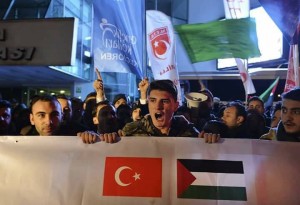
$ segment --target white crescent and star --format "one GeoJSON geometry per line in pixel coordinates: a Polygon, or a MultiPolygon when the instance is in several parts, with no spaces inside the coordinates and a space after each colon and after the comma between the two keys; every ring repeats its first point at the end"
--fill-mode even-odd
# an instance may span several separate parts
{"type": "MultiPolygon", "coordinates": [[[[120,175],[123,170],[133,170],[130,167],[126,166],[122,166],[118,168],[115,173],[115,180],[118,185],[121,186],[126,187],[124,186],[128,186],[133,182],[127,183],[122,182],[121,178],[120,180],[120,175]]],[[[139,174],[135,172],[135,175],[134,173],[133,177],[135,181],[139,179],[140,179],[140,174],[139,174]]]]}
{"type": "Polygon", "coordinates": [[[155,41],[154,44],[155,49],[154,50],[156,56],[161,59],[166,59],[166,57],[168,53],[170,46],[170,45],[167,41],[163,40],[159,40],[161,41],[155,41]],[[166,48],[166,52],[162,54],[161,55],[156,52],[156,48],[158,47],[159,43],[160,42],[161,42],[165,44],[166,48]]]}

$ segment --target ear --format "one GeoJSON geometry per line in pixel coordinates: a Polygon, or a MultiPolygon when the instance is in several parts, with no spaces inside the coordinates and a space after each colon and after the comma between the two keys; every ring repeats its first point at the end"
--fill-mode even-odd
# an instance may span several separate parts
{"type": "Polygon", "coordinates": [[[95,125],[99,124],[99,122],[97,118],[98,117],[93,117],[93,124],[95,125]]]}
{"type": "Polygon", "coordinates": [[[33,117],[33,114],[30,114],[30,121],[31,125],[35,125],[33,117]]]}
{"type": "Polygon", "coordinates": [[[245,118],[242,116],[238,116],[237,119],[237,123],[240,124],[244,122],[245,118]]]}

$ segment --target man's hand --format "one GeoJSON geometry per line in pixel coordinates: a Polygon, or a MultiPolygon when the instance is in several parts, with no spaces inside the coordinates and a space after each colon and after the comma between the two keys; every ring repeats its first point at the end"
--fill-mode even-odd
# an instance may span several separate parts
{"type": "Polygon", "coordinates": [[[205,131],[201,131],[198,136],[200,138],[204,138],[205,142],[208,143],[215,143],[219,142],[220,138],[220,134],[208,133],[203,132],[205,131]]]}
{"type": "Polygon", "coordinates": [[[107,143],[115,143],[119,141],[120,141],[120,137],[116,132],[112,133],[98,134],[92,131],[84,131],[86,132],[81,132],[77,133],[77,136],[81,138],[83,142],[83,143],[88,144],[92,144],[98,142],[103,141],[107,143]]]}
{"type": "Polygon", "coordinates": [[[111,133],[100,134],[100,139],[101,141],[105,141],[107,143],[115,143],[119,141],[120,141],[120,136],[115,132],[111,133]]]}
{"type": "Polygon", "coordinates": [[[125,135],[125,133],[120,129],[118,130],[118,134],[120,137],[124,137],[125,135]]]}
{"type": "Polygon", "coordinates": [[[148,78],[145,78],[140,82],[138,87],[139,87],[140,94],[140,98],[143,99],[147,99],[147,90],[149,86],[149,82],[148,78]]]}
{"type": "Polygon", "coordinates": [[[96,98],[102,100],[100,101],[105,100],[105,96],[104,89],[103,81],[100,73],[98,69],[96,68],[95,70],[97,75],[97,79],[93,82],[93,87],[95,90],[97,94],[96,98]]]}

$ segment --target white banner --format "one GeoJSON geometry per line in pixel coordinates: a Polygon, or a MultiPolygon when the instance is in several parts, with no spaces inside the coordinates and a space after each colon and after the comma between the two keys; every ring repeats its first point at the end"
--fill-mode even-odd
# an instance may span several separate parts
{"type": "Polygon", "coordinates": [[[300,143],[236,139],[228,139],[216,144],[205,144],[203,139],[195,138],[153,137],[124,137],[120,142],[113,144],[108,144],[101,142],[92,145],[84,144],[76,137],[64,137],[60,136],[46,137],[33,136],[13,137],[1,136],[0,141],[0,205],[80,205],[109,204],[138,205],[148,204],[163,205],[192,205],[196,204],[213,205],[257,205],[279,205],[283,204],[296,205],[300,204],[299,186],[300,182],[299,174],[300,166],[300,143]]]}
{"type": "Polygon", "coordinates": [[[182,102],[180,85],[178,71],[176,67],[175,54],[175,40],[173,27],[169,17],[163,13],[159,11],[153,10],[146,10],[146,31],[147,35],[146,39],[147,43],[147,51],[151,66],[153,74],[155,80],[164,79],[169,79],[173,81],[177,87],[178,91],[178,100],[180,103],[182,102]]]}

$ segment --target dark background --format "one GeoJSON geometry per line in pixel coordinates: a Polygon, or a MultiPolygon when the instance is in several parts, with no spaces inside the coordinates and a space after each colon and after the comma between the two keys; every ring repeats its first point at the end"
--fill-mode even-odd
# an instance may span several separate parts
{"type": "MultiPolygon", "coordinates": [[[[223,101],[241,100],[244,101],[245,99],[245,91],[241,80],[237,79],[235,80],[231,79],[229,80],[208,80],[204,82],[205,86],[210,90],[215,97],[218,97],[223,101]]],[[[256,90],[256,94],[253,94],[258,96],[268,89],[268,87],[276,80],[274,79],[270,80],[252,80],[255,88],[256,90]]],[[[280,97],[277,95],[283,92],[285,84],[285,79],[280,79],[274,96],[274,101],[279,101],[280,97]]],[[[198,80],[190,80],[189,83],[190,88],[190,92],[196,92],[198,91],[202,88],[199,84],[198,80]]]]}

